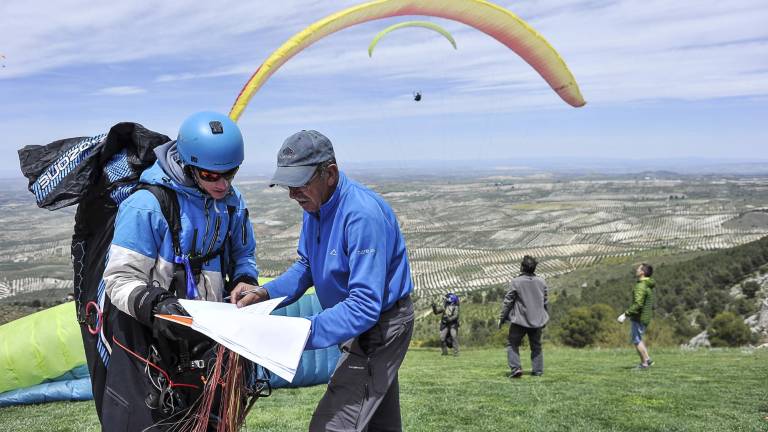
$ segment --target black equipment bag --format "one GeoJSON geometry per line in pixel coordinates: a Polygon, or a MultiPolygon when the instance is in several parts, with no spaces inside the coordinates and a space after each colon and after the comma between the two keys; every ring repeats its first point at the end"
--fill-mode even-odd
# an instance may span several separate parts
{"type": "Polygon", "coordinates": [[[37,206],[51,210],[78,204],[72,241],[72,255],[76,308],[98,413],[101,418],[101,406],[112,335],[109,326],[102,326],[113,311],[101,282],[107,254],[112,238],[118,205],[136,189],[141,173],[156,161],[154,148],[170,141],[169,137],[149,130],[136,123],[117,123],[108,133],[92,137],[81,137],[59,140],[44,146],[28,145],[18,151],[22,174],[29,179],[29,190],[35,195],[37,206]]]}

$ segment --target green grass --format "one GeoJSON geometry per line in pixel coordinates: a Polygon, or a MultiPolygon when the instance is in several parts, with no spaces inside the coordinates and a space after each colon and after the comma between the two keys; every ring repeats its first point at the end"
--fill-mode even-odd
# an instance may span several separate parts
{"type": "MultiPolygon", "coordinates": [[[[545,376],[538,379],[527,375],[518,380],[508,380],[504,348],[466,350],[458,357],[441,357],[436,349],[411,349],[400,374],[403,427],[408,431],[768,431],[768,351],[739,349],[687,351],[675,349],[652,350],[655,365],[648,371],[632,370],[638,358],[632,349],[598,350],[580,350],[546,346],[545,351],[545,376]]],[[[97,431],[99,425],[91,402],[78,402],[16,407],[0,409],[0,422],[5,430],[42,431],[97,431]]],[[[324,389],[324,385],[306,389],[280,389],[271,397],[259,400],[249,416],[247,431],[293,431],[306,430],[312,412],[324,389]]],[[[524,368],[529,371],[528,352],[523,352],[524,368]]]]}

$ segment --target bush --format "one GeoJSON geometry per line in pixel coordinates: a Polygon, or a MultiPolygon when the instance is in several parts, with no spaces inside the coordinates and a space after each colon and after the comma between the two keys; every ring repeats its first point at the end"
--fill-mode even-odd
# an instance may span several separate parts
{"type": "Polygon", "coordinates": [[[590,309],[586,307],[578,307],[570,309],[564,318],[561,327],[561,341],[566,345],[579,348],[588,346],[594,343],[600,328],[600,321],[595,317],[590,309]]]}
{"type": "Polygon", "coordinates": [[[745,298],[740,298],[733,301],[732,305],[732,310],[738,315],[743,316],[747,316],[751,315],[757,311],[757,305],[754,299],[750,300],[745,298]]]}
{"type": "Polygon", "coordinates": [[[732,312],[722,312],[715,317],[708,331],[711,344],[716,347],[728,346],[733,347],[741,346],[750,343],[752,338],[750,329],[739,316],[732,312]]]}
{"type": "Polygon", "coordinates": [[[743,284],[741,289],[746,298],[750,299],[754,298],[756,294],[760,289],[760,285],[755,281],[748,281],[743,284]]]}
{"type": "Polygon", "coordinates": [[[730,296],[722,290],[708,292],[706,296],[706,302],[702,308],[703,312],[709,317],[713,318],[725,310],[726,306],[730,300],[730,296]]]}
{"type": "Polygon", "coordinates": [[[594,318],[601,322],[606,321],[611,321],[617,317],[618,315],[612,307],[606,304],[602,303],[598,303],[590,306],[590,312],[594,318]]]}

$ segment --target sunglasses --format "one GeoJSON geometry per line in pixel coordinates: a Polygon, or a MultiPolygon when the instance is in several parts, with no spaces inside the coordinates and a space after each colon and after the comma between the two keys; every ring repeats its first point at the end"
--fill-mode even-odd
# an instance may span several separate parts
{"type": "Polygon", "coordinates": [[[199,168],[195,168],[200,179],[206,182],[216,182],[223,178],[226,180],[231,182],[232,179],[236,174],[239,168],[239,166],[230,170],[223,172],[219,172],[211,171],[199,168]]]}

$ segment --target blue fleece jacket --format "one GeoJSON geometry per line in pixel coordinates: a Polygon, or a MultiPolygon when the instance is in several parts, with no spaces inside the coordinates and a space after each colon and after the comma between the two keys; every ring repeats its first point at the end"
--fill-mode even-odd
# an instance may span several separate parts
{"type": "Polygon", "coordinates": [[[391,208],[378,194],[350,179],[341,171],[338,185],[330,198],[323,204],[318,212],[305,212],[298,247],[299,260],[283,274],[265,286],[271,298],[288,296],[283,305],[296,301],[313,284],[323,311],[311,318],[311,332],[306,349],[317,349],[337,344],[361,334],[373,326],[379,319],[381,312],[390,308],[394,303],[412,292],[413,287],[405,243],[395,215],[391,208]]]}

